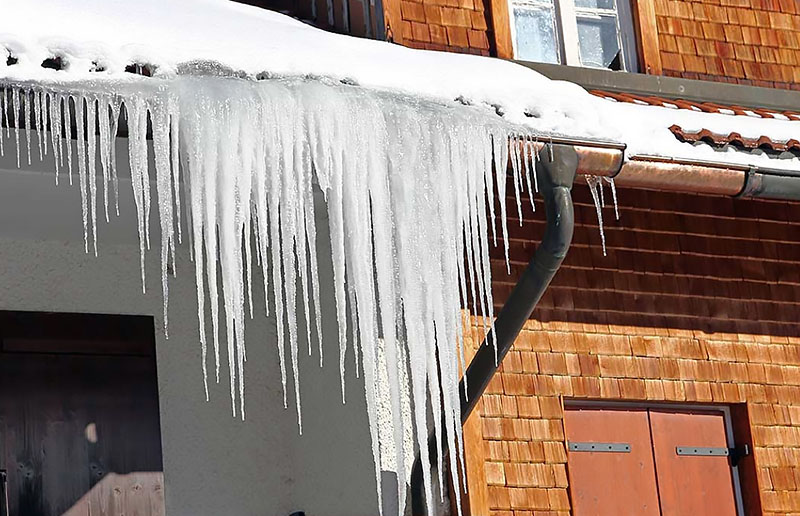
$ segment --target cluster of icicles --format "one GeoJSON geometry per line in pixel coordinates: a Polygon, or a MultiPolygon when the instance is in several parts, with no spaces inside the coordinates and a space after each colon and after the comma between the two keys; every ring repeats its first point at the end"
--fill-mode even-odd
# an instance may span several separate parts
{"type": "MultiPolygon", "coordinates": [[[[185,226],[195,270],[204,384],[208,398],[207,349],[212,348],[215,380],[220,381],[221,340],[225,343],[233,414],[244,418],[245,319],[253,316],[253,288],[263,288],[267,301],[266,312],[276,318],[278,354],[286,406],[286,348],[289,353],[298,421],[302,432],[298,356],[305,342],[310,355],[315,333],[322,363],[321,311],[314,190],[323,193],[329,225],[343,399],[346,347],[351,342],[363,372],[379,498],[381,462],[376,407],[377,386],[383,377],[388,379],[401,515],[407,481],[404,437],[412,424],[422,461],[429,514],[432,503],[427,437],[429,402],[436,437],[460,444],[449,460],[455,486],[459,484],[459,460],[463,466],[458,381],[464,366],[462,309],[473,306],[488,328],[493,318],[489,255],[490,237],[497,242],[493,197],[505,198],[508,161],[521,221],[521,193],[527,191],[533,204],[535,143],[497,117],[477,108],[444,105],[337,84],[297,80],[248,81],[228,78],[186,77],[121,85],[70,89],[45,85],[6,87],[0,96],[0,110],[7,137],[15,138],[17,158],[31,160],[31,131],[38,131],[38,158],[53,154],[56,177],[76,167],[81,191],[86,251],[97,251],[98,182],[102,187],[103,215],[109,220],[109,189],[119,198],[114,141],[121,118],[127,122],[131,180],[137,213],[143,287],[146,251],[150,246],[151,183],[154,179],[159,227],[165,327],[167,322],[168,274],[185,226]],[[402,418],[403,397],[412,399],[412,422],[402,418]],[[400,377],[410,378],[410,392],[405,392],[400,377]],[[210,313],[211,336],[206,334],[206,319],[210,313]],[[256,285],[258,267],[263,285],[256,285]]],[[[507,243],[505,203],[500,202],[501,233],[507,243]]],[[[444,469],[439,455],[439,481],[444,469]]]]}

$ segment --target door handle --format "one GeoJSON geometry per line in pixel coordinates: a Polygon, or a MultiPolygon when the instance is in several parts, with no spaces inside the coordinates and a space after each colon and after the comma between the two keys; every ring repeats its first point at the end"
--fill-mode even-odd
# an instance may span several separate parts
{"type": "Polygon", "coordinates": [[[0,495],[2,495],[2,499],[0,502],[0,510],[2,510],[2,514],[0,516],[10,516],[9,508],[8,491],[8,482],[7,471],[0,469],[0,495]]]}

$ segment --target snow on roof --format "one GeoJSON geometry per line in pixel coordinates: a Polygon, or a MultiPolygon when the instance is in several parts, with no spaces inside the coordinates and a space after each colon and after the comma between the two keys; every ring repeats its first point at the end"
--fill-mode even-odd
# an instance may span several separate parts
{"type": "Polygon", "coordinates": [[[0,79],[62,83],[121,79],[134,80],[124,70],[133,63],[148,65],[156,78],[168,78],[180,74],[217,74],[256,78],[294,76],[330,79],[373,89],[386,90],[451,103],[455,101],[483,106],[500,114],[511,123],[526,125],[542,135],[609,140],[628,144],[628,155],[645,154],[687,159],[701,159],[778,168],[800,168],[800,160],[792,156],[777,157],[731,149],[725,152],[677,141],[668,128],[676,124],[688,131],[706,129],[717,134],[736,132],[747,138],[768,137],[776,141],[788,141],[800,135],[800,122],[715,113],[708,113],[649,106],[608,102],[593,96],[572,83],[550,80],[528,68],[498,59],[411,49],[383,42],[333,34],[312,27],[284,15],[223,0],[78,0],[70,3],[57,0],[6,0],[0,25],[0,43],[12,59],[0,59],[0,79]],[[43,60],[60,57],[64,70],[41,68],[43,60]]]}

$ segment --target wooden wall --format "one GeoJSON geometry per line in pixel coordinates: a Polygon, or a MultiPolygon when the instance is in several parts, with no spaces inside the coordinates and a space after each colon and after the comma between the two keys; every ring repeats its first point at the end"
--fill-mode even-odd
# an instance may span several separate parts
{"type": "Polygon", "coordinates": [[[393,41],[415,48],[485,55],[490,55],[490,42],[492,35],[488,28],[490,21],[489,4],[488,0],[386,0],[385,5],[389,8],[399,5],[399,13],[394,15],[395,21],[388,24],[395,27],[393,41]],[[400,21],[400,26],[398,31],[396,19],[400,21]]]}
{"type": "Polygon", "coordinates": [[[788,89],[800,89],[800,2],[792,0],[649,0],[654,2],[661,62],[666,75],[788,89]]]}
{"type": "MultiPolygon", "coordinates": [[[[563,420],[563,399],[592,399],[643,402],[719,403],[734,406],[739,434],[751,433],[754,452],[749,467],[758,478],[743,478],[748,514],[782,514],[800,512],[800,262],[800,204],[620,189],[620,221],[613,221],[613,208],[605,207],[607,256],[602,253],[595,210],[585,185],[575,185],[577,227],[573,245],[564,264],[487,391],[466,431],[466,445],[473,463],[483,463],[483,469],[472,467],[469,489],[472,515],[519,516],[569,514],[570,505],[563,420]]],[[[541,237],[545,223],[542,209],[535,214],[527,206],[522,227],[517,223],[515,202],[509,201],[512,276],[506,276],[501,247],[493,253],[494,300],[501,305],[541,237]]],[[[480,342],[480,329],[473,327],[472,344],[480,342]]]]}
{"type": "Polygon", "coordinates": [[[324,29],[360,37],[383,38],[383,14],[377,6],[376,2],[368,0],[234,0],[238,2],[285,13],[315,25],[324,29]]]}
{"type": "MultiPolygon", "coordinates": [[[[646,73],[786,89],[800,89],[800,3],[796,0],[631,0],[639,45],[640,69],[646,73]]],[[[394,29],[395,41],[411,47],[490,55],[509,59],[513,57],[508,4],[507,0],[386,0],[385,5],[397,11],[388,15],[394,29]]]]}

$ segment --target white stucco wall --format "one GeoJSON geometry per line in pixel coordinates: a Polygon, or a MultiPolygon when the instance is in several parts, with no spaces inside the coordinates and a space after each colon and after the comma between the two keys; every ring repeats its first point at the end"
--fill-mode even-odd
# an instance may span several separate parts
{"type": "MultiPolygon", "coordinates": [[[[319,248],[326,364],[322,370],[317,365],[318,358],[302,355],[300,369],[305,435],[298,436],[291,384],[289,388],[289,410],[283,408],[273,321],[261,315],[247,323],[248,359],[246,366],[247,421],[231,418],[226,361],[221,370],[221,384],[211,384],[211,402],[204,400],[198,338],[193,266],[185,242],[178,251],[178,277],[170,283],[170,340],[160,331],[162,315],[157,222],[154,211],[151,226],[154,248],[148,254],[146,296],[141,291],[135,212],[128,179],[121,178],[121,218],[99,223],[99,257],[84,253],[78,181],[71,187],[62,173],[60,187],[54,185],[52,156],[38,164],[38,150],[33,142],[34,166],[17,170],[12,136],[0,161],[0,310],[18,310],[152,315],[156,321],[157,359],[167,514],[171,516],[236,515],[285,515],[302,509],[310,516],[376,516],[377,506],[363,389],[353,370],[353,356],[348,356],[347,405],[340,402],[336,321],[331,287],[332,276],[324,210],[318,208],[319,248]]],[[[124,173],[126,158],[124,140],[118,158],[124,173]]],[[[257,306],[263,306],[263,289],[255,289],[257,306]]]]}

